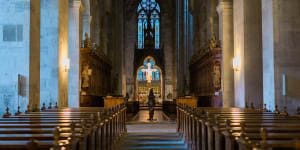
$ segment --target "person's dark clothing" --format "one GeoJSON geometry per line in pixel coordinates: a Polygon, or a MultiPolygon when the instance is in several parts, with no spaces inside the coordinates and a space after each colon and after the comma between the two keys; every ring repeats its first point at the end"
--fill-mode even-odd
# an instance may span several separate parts
{"type": "Polygon", "coordinates": [[[150,93],[148,99],[149,114],[149,120],[153,120],[154,111],[155,101],[155,97],[152,90],[150,90],[150,93]]]}

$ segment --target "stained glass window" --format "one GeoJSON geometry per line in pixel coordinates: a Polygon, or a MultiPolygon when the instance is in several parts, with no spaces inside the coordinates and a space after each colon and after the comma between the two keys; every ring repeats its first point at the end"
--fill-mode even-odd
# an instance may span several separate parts
{"type": "Polygon", "coordinates": [[[158,3],[154,0],[141,0],[140,4],[139,4],[137,9],[138,19],[138,49],[142,49],[144,48],[144,44],[145,36],[147,36],[145,32],[144,34],[145,29],[147,29],[147,22],[151,23],[151,27],[155,30],[155,35],[151,35],[155,37],[155,49],[159,49],[160,45],[160,37],[159,39],[160,33],[159,35],[160,29],[160,15],[159,17],[160,11],[160,7],[158,3]],[[150,18],[146,17],[149,16],[150,16],[150,18]]]}
{"type": "Polygon", "coordinates": [[[143,47],[143,34],[142,27],[143,29],[143,24],[141,20],[139,20],[138,25],[138,47],[141,48],[143,47]]]}
{"type": "Polygon", "coordinates": [[[152,81],[157,80],[157,81],[160,80],[160,72],[159,68],[156,67],[154,61],[151,59],[146,59],[144,63],[144,66],[143,67],[139,69],[138,74],[138,80],[141,81],[146,81],[150,78],[152,81]],[[149,64],[150,62],[150,66],[149,64]],[[149,73],[151,74],[148,74],[149,73]]]}
{"type": "Polygon", "coordinates": [[[160,37],[159,32],[159,22],[160,21],[156,20],[155,25],[155,48],[158,49],[159,47],[159,35],[160,37]]]}

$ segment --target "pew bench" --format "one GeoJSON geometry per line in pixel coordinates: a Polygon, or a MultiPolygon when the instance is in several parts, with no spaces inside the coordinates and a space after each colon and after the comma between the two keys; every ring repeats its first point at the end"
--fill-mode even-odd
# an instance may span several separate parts
{"type": "MultiPolygon", "coordinates": [[[[225,149],[227,144],[233,141],[233,142],[237,143],[237,141],[241,135],[242,131],[240,124],[241,122],[245,122],[246,126],[245,133],[251,139],[250,143],[256,141],[261,142],[263,140],[260,135],[260,128],[265,127],[270,133],[269,139],[265,140],[269,144],[268,147],[275,147],[274,141],[278,141],[282,143],[276,147],[279,147],[295,148],[294,145],[298,143],[294,139],[300,135],[300,121],[298,117],[293,117],[287,116],[286,109],[280,114],[276,106],[275,112],[269,112],[265,109],[260,109],[256,110],[253,108],[247,108],[243,109],[239,108],[194,108],[186,105],[178,104],[177,107],[177,130],[179,133],[185,140],[188,145],[191,149],[206,149],[210,150],[217,149],[225,149]],[[225,122],[229,119],[230,121],[229,125],[225,122]],[[225,131],[230,131],[230,134],[226,134],[225,131]],[[288,129],[282,128],[282,126],[288,127],[288,129]],[[224,139],[232,139],[226,141],[226,144],[224,139]],[[226,135],[230,135],[227,138],[226,135]]],[[[233,144],[230,150],[238,148],[238,144],[233,144]]],[[[268,144],[264,144],[265,148],[268,144]]]]}
{"type": "Polygon", "coordinates": [[[16,116],[11,116],[7,115],[9,118],[0,119],[0,140],[7,141],[0,143],[0,148],[19,149],[26,149],[31,146],[29,149],[49,149],[50,146],[55,149],[64,146],[70,149],[88,149],[92,150],[97,149],[110,150],[118,137],[122,135],[126,130],[125,122],[126,118],[126,108],[124,104],[121,104],[116,107],[107,109],[99,108],[72,108],[54,109],[37,112],[29,112],[29,113],[16,116]],[[59,126],[59,132],[55,129],[59,126]],[[82,122],[86,122],[83,126],[82,122]],[[87,120],[89,121],[82,121],[87,120]]]}

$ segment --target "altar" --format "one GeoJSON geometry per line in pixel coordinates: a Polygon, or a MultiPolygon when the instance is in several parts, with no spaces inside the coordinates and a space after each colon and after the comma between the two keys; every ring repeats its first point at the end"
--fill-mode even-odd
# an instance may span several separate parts
{"type": "Polygon", "coordinates": [[[161,91],[161,81],[159,81],[151,82],[150,84],[142,81],[139,81],[138,94],[138,101],[140,101],[140,105],[146,106],[148,102],[149,89],[150,90],[152,88],[154,92],[155,98],[155,100],[156,104],[160,105],[162,104],[161,91]]]}
{"type": "Polygon", "coordinates": [[[141,106],[147,106],[148,100],[149,90],[152,88],[154,92],[156,105],[161,105],[162,103],[162,93],[161,84],[162,86],[161,76],[161,72],[159,68],[155,65],[155,61],[149,57],[150,58],[145,59],[144,64],[138,71],[137,90],[137,99],[140,103],[141,106]]]}

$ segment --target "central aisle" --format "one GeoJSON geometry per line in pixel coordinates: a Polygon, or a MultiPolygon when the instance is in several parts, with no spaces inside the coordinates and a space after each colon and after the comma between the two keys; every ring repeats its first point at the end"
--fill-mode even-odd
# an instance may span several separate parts
{"type": "Polygon", "coordinates": [[[176,124],[175,120],[170,118],[166,115],[164,114],[162,110],[155,110],[154,115],[154,117],[155,121],[149,121],[149,111],[147,110],[140,110],[136,115],[130,118],[128,118],[127,123],[128,124],[160,124],[176,124]]]}
{"type": "Polygon", "coordinates": [[[129,118],[127,125],[127,135],[123,137],[118,145],[120,145],[115,150],[188,150],[188,148],[184,141],[178,134],[176,131],[176,122],[167,117],[161,110],[156,110],[154,114],[154,119],[158,119],[155,121],[151,121],[147,120],[148,118],[148,110],[141,110],[137,115],[132,118],[129,118]]]}

